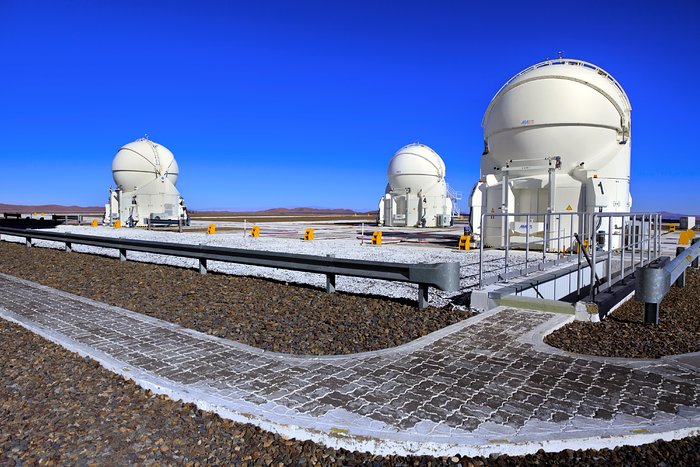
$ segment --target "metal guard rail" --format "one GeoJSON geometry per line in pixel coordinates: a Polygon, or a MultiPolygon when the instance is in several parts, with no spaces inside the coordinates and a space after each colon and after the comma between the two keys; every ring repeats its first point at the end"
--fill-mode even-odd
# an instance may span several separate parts
{"type": "Polygon", "coordinates": [[[646,324],[658,324],[659,316],[659,305],[674,283],[682,287],[685,283],[685,270],[692,265],[697,268],[700,254],[700,241],[694,241],[690,247],[679,252],[674,260],[664,263],[660,263],[642,268],[638,268],[637,273],[638,280],[636,285],[635,294],[636,301],[644,302],[644,318],[646,324]]]}
{"type": "Polygon", "coordinates": [[[31,239],[39,239],[64,243],[66,251],[72,251],[72,244],[77,244],[116,249],[120,251],[120,260],[126,261],[126,251],[135,251],[148,253],[199,259],[199,271],[204,275],[207,271],[207,261],[217,261],[322,274],[326,275],[326,290],[330,293],[335,292],[335,276],[339,275],[413,283],[419,286],[418,307],[425,308],[428,304],[428,288],[433,287],[443,291],[459,291],[459,262],[407,264],[337,258],[330,256],[321,256],[240,249],[199,245],[147,241],[86,235],[0,227],[0,234],[17,237],[25,238],[27,246],[31,246],[31,239]]]}

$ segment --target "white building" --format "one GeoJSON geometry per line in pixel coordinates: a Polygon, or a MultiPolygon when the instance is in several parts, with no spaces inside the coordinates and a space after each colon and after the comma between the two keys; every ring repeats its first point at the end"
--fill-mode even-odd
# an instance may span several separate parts
{"type": "MultiPolygon", "coordinates": [[[[629,212],[631,207],[630,183],[631,105],[622,87],[609,73],[592,64],[572,59],[557,59],[539,63],[524,70],[506,82],[489,104],[482,122],[484,133],[484,150],[481,160],[481,175],[470,197],[472,230],[481,237],[486,246],[504,246],[506,231],[513,238],[522,238],[526,216],[510,217],[507,223],[502,217],[488,215],[498,213],[586,212],[629,212]],[[481,226],[481,214],[486,215],[481,226]]],[[[546,228],[550,239],[562,237],[568,241],[572,232],[579,233],[578,216],[562,218],[560,226],[555,215],[546,226],[544,217],[531,218],[529,233],[541,237],[546,228]]],[[[593,226],[596,232],[608,230],[608,224],[593,226]]],[[[621,225],[617,220],[613,227],[620,234],[621,225]]]]}
{"type": "Polygon", "coordinates": [[[123,226],[147,226],[151,218],[156,221],[176,223],[180,222],[187,223],[189,219],[185,204],[176,187],[179,171],[177,163],[172,153],[167,148],[145,138],[124,145],[118,152],[112,161],[112,171],[116,189],[110,189],[109,203],[105,205],[105,224],[112,224],[119,220],[123,226]]]}
{"type": "Polygon", "coordinates": [[[404,146],[391,159],[388,166],[388,182],[384,195],[379,203],[378,225],[382,226],[413,227],[443,227],[451,225],[454,205],[453,200],[458,197],[450,194],[445,178],[445,164],[438,154],[426,145],[416,143],[404,146]]]}

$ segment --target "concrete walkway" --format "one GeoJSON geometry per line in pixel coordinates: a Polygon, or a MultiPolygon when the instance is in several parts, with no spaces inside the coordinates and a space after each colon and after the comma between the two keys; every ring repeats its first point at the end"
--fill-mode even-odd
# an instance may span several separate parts
{"type": "Polygon", "coordinates": [[[564,353],[542,344],[542,335],[566,322],[570,317],[526,310],[498,308],[394,349],[347,356],[323,357],[297,357],[261,351],[235,342],[213,337],[166,322],[5,275],[0,275],[0,317],[17,323],[65,347],[88,357],[152,390],[190,402],[234,420],[248,422],[285,435],[324,443],[331,446],[380,453],[451,455],[521,454],[544,450],[612,447],[623,444],[636,444],[700,434],[700,354],[649,361],[587,357],[564,353]]]}

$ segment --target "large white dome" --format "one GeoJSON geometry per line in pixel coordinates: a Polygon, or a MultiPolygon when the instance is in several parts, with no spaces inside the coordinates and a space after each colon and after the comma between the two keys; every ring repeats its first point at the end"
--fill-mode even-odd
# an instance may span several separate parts
{"type": "Polygon", "coordinates": [[[559,59],[542,62],[522,71],[506,83],[492,100],[486,112],[482,123],[488,154],[485,160],[487,167],[503,167],[509,159],[531,159],[560,156],[563,168],[566,172],[583,163],[587,169],[596,169],[606,163],[619,152],[619,145],[626,142],[630,136],[631,107],[625,92],[616,80],[601,68],[586,62],[570,59],[559,59]]]}
{"type": "Polygon", "coordinates": [[[133,191],[156,179],[169,180],[174,186],[177,181],[179,169],[173,154],[167,148],[145,138],[143,138],[125,145],[117,152],[112,163],[112,172],[115,183],[125,191],[133,191]]]}
{"type": "Polygon", "coordinates": [[[445,164],[439,155],[429,147],[423,144],[414,143],[402,147],[391,159],[388,166],[388,176],[389,184],[392,190],[410,189],[413,194],[422,190],[426,191],[444,179],[445,175],[445,164]]]}

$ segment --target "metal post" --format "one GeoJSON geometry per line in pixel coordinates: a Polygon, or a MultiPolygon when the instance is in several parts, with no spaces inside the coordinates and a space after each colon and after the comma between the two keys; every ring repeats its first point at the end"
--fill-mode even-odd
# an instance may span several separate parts
{"type": "MultiPolygon", "coordinates": [[[[700,257],[696,257],[693,261],[692,260],[691,267],[697,268],[696,269],[700,267],[700,257]]],[[[695,245],[699,240],[700,242],[700,238],[695,238],[691,241],[691,245],[695,245]]]]}
{"type": "Polygon", "coordinates": [[[546,253],[548,245],[548,230],[549,218],[549,214],[545,213],[543,217],[544,223],[543,246],[542,260],[543,266],[546,262],[546,253]]]}
{"type": "Polygon", "coordinates": [[[651,324],[658,325],[659,321],[659,303],[645,303],[644,310],[644,324],[651,324]]]}
{"type": "Polygon", "coordinates": [[[661,214],[657,214],[656,235],[656,240],[657,245],[656,258],[660,257],[661,255],[661,232],[662,220],[662,216],[661,214]]]}
{"type": "Polygon", "coordinates": [[[574,215],[570,213],[570,229],[569,250],[569,254],[570,252],[569,259],[573,253],[573,233],[574,219],[574,215]]]}
{"type": "Polygon", "coordinates": [[[648,264],[651,260],[651,247],[652,243],[651,232],[651,223],[652,215],[649,215],[648,222],[649,225],[647,243],[647,262],[648,264]]]}
{"type": "Polygon", "coordinates": [[[631,256],[631,266],[633,271],[636,270],[636,246],[637,234],[636,236],[637,230],[637,216],[633,215],[631,234],[631,242],[632,247],[631,256]]]}
{"type": "MultiPolygon", "coordinates": [[[[681,288],[685,287],[685,270],[683,270],[683,271],[678,277],[674,283],[674,286],[681,288]]],[[[681,256],[686,248],[681,246],[680,246],[676,248],[676,257],[681,256]]]]}
{"type": "Polygon", "coordinates": [[[640,250],[640,266],[644,266],[644,242],[645,234],[644,236],[645,228],[645,224],[646,224],[645,220],[646,215],[642,214],[641,219],[641,234],[640,239],[641,237],[640,250]]]}
{"type": "Polygon", "coordinates": [[[127,261],[127,250],[125,249],[121,249],[120,247],[119,252],[119,257],[120,261],[127,261]]]}
{"type": "Polygon", "coordinates": [[[595,280],[597,264],[596,262],[597,242],[597,234],[595,231],[596,227],[595,226],[596,215],[595,212],[592,216],[591,234],[592,234],[591,244],[592,248],[592,261],[590,265],[591,270],[590,281],[590,292],[589,294],[590,302],[594,302],[595,292],[595,287],[596,283],[595,280]]]}
{"type": "MultiPolygon", "coordinates": [[[[502,202],[501,209],[503,216],[502,231],[505,236],[504,243],[507,244],[508,240],[508,198],[509,178],[508,173],[506,170],[503,174],[502,185],[502,202]]],[[[507,255],[507,246],[506,248],[506,257],[507,255]]]]}
{"type": "Polygon", "coordinates": [[[613,233],[612,228],[613,220],[612,216],[608,216],[608,240],[607,244],[608,246],[607,265],[607,286],[608,290],[611,286],[612,272],[612,252],[613,246],[612,237],[613,233]]]}
{"type": "MultiPolygon", "coordinates": [[[[583,245],[580,241],[582,237],[581,235],[578,236],[577,261],[577,301],[580,297],[581,285],[581,259],[582,255],[583,245]]],[[[579,232],[583,232],[583,238],[585,238],[585,230],[583,227],[585,224],[586,218],[585,214],[581,214],[583,215],[579,215],[578,222],[579,226],[578,227],[579,232]]],[[[573,248],[573,240],[571,244],[573,248]]]]}
{"type": "Polygon", "coordinates": [[[207,266],[207,259],[203,258],[200,258],[199,261],[199,273],[202,275],[206,275],[208,271],[207,266]]]}
{"type": "Polygon", "coordinates": [[[30,237],[26,237],[25,240],[26,247],[31,248],[32,246],[32,242],[30,237]]]}
{"type": "Polygon", "coordinates": [[[509,213],[506,213],[504,217],[505,217],[506,230],[505,231],[506,238],[505,249],[505,256],[504,275],[508,273],[509,251],[510,238],[509,231],[509,213]]]}
{"type": "Polygon", "coordinates": [[[65,242],[65,251],[68,252],[72,252],[72,243],[70,242],[65,242]]]}
{"type": "Polygon", "coordinates": [[[555,211],[555,167],[552,167],[550,159],[548,171],[548,213],[551,213],[555,211]]]}
{"type": "Polygon", "coordinates": [[[558,214],[557,217],[557,259],[560,259],[561,255],[561,214],[558,214]]]}
{"type": "Polygon", "coordinates": [[[526,246],[525,253],[525,269],[529,268],[528,267],[529,252],[530,232],[530,216],[529,212],[526,216],[526,241],[525,248],[526,246]]]}
{"type": "Polygon", "coordinates": [[[326,292],[330,294],[335,293],[336,289],[336,276],[337,275],[328,273],[327,275],[326,273],[326,292]]]}
{"type": "Polygon", "coordinates": [[[625,260],[626,238],[625,239],[626,231],[626,216],[622,216],[621,221],[622,224],[621,227],[622,228],[621,233],[621,278],[625,278],[625,271],[626,269],[625,264],[625,260]]]}
{"type": "MultiPolygon", "coordinates": [[[[335,293],[336,289],[336,274],[332,273],[327,273],[326,276],[326,292],[330,294],[335,293]]],[[[332,254],[328,254],[327,257],[332,258],[335,256],[332,254]]]]}
{"type": "Polygon", "coordinates": [[[429,286],[426,284],[419,284],[418,309],[423,309],[428,306],[429,296],[429,286]]]}
{"type": "Polygon", "coordinates": [[[484,233],[484,227],[485,214],[481,214],[481,223],[479,245],[479,288],[482,289],[483,287],[483,253],[484,239],[483,241],[484,233]]]}

